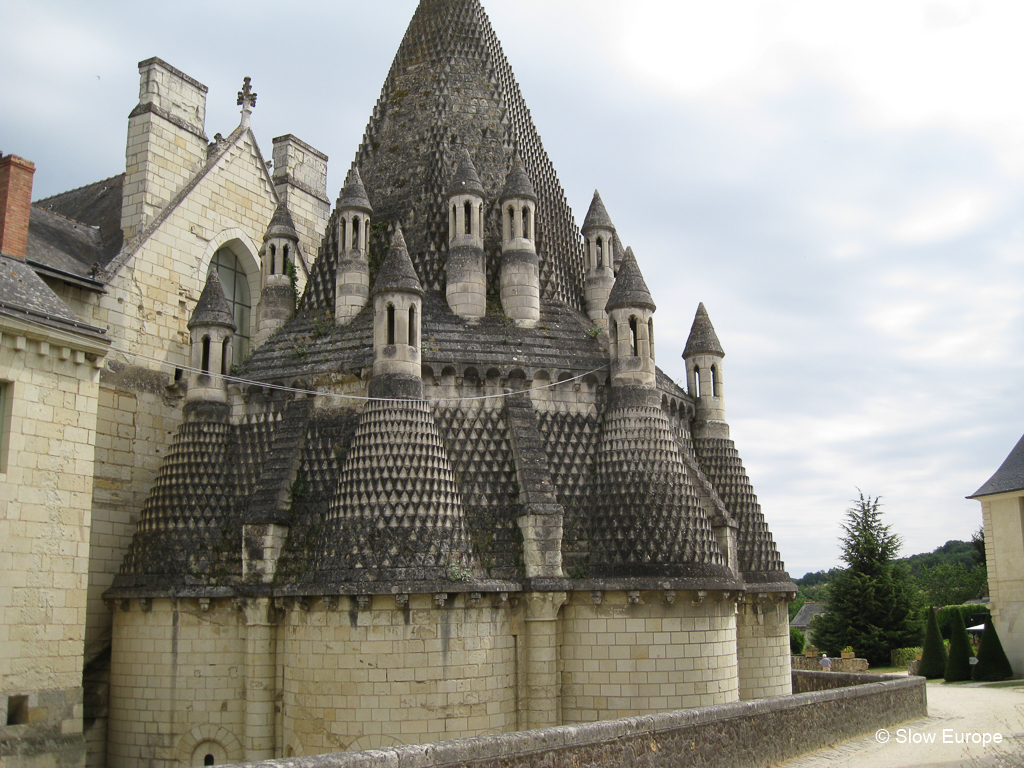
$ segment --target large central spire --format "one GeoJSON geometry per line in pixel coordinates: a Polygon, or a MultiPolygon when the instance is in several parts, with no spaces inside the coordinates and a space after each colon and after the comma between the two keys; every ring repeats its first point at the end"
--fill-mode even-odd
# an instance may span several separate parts
{"type": "Polygon", "coordinates": [[[356,159],[375,212],[375,220],[402,224],[412,259],[425,289],[444,289],[444,254],[448,244],[447,186],[465,148],[469,152],[482,180],[487,204],[484,233],[490,292],[496,293],[496,276],[500,254],[499,216],[496,202],[514,158],[518,155],[535,186],[539,200],[537,250],[539,254],[542,298],[560,300],[582,311],[582,251],[578,230],[551,162],[545,152],[510,67],[479,0],[422,0],[404,37],[371,118],[356,159]]]}

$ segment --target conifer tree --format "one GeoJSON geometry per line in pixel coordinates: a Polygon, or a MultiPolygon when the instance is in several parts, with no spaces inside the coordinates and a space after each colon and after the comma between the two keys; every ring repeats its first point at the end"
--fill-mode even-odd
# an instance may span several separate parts
{"type": "Polygon", "coordinates": [[[973,679],[979,681],[990,681],[1003,680],[1012,677],[1012,668],[1001,645],[992,617],[989,616],[986,621],[978,652],[978,662],[973,669],[973,679]]]}
{"type": "Polygon", "coordinates": [[[970,661],[971,655],[971,645],[961,613],[957,610],[952,617],[949,650],[944,675],[945,682],[953,682],[971,679],[972,673],[970,661]]]}
{"type": "Polygon", "coordinates": [[[934,679],[943,677],[947,662],[947,657],[944,644],[939,629],[934,608],[929,608],[924,642],[922,650],[922,656],[918,670],[919,675],[929,679],[934,679]]]}
{"type": "Polygon", "coordinates": [[[838,573],[830,585],[828,608],[816,617],[812,626],[815,643],[827,652],[836,654],[848,644],[872,665],[881,666],[889,664],[891,649],[916,645],[920,637],[920,629],[911,620],[913,598],[905,567],[895,563],[901,544],[900,538],[881,522],[880,499],[861,494],[847,513],[846,522],[842,525],[845,535],[841,540],[842,558],[849,567],[838,573]]]}

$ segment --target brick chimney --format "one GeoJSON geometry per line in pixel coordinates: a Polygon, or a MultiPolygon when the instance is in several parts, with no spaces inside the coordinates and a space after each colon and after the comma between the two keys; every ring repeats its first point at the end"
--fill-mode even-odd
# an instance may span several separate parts
{"type": "Polygon", "coordinates": [[[0,156],[0,253],[8,256],[24,259],[26,254],[31,200],[32,182],[35,169],[34,163],[14,155],[0,156]]]}

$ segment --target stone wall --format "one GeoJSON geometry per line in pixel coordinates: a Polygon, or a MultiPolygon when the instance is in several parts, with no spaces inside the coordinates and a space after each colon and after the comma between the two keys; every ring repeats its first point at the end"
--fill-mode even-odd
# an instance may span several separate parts
{"type": "Polygon", "coordinates": [[[44,768],[51,765],[76,766],[84,764],[85,746],[82,734],[82,649],[85,631],[90,517],[99,373],[107,343],[78,338],[73,334],[9,318],[0,318],[0,493],[0,764],[7,768],[44,768]]]}
{"type": "Polygon", "coordinates": [[[980,497],[984,523],[991,611],[1002,645],[1016,677],[1024,675],[1024,558],[1020,557],[1024,548],[1024,493],[1016,492],[980,497]]]}
{"type": "MultiPolygon", "coordinates": [[[[837,657],[830,657],[832,662],[831,673],[866,673],[870,667],[868,661],[862,658],[844,659],[837,657]]],[[[820,662],[821,656],[808,657],[801,655],[791,657],[792,670],[823,672],[820,662]]]]}
{"type": "MultiPolygon", "coordinates": [[[[886,727],[927,716],[925,679],[863,675],[850,677],[854,687],[818,691],[752,702],[738,702],[700,709],[446,742],[260,763],[266,768],[393,768],[400,765],[421,768],[528,768],[539,765],[555,768],[586,765],[590,768],[667,768],[685,764],[714,768],[742,768],[771,765],[886,727]]],[[[793,689],[817,684],[815,673],[795,672],[793,689]],[[798,680],[809,675],[806,684],[798,680]]]]}
{"type": "Polygon", "coordinates": [[[561,658],[562,678],[562,723],[580,723],[619,717],[732,702],[739,698],[737,681],[735,603],[731,600],[717,601],[711,597],[695,607],[684,592],[669,604],[658,591],[633,592],[635,603],[624,591],[602,593],[574,592],[563,609],[561,658]]]}
{"type": "Polygon", "coordinates": [[[791,694],[791,669],[789,647],[788,603],[781,594],[765,595],[767,599],[759,601],[754,593],[747,596],[745,601],[738,606],[737,617],[737,655],[740,699],[744,701],[791,694]]]}

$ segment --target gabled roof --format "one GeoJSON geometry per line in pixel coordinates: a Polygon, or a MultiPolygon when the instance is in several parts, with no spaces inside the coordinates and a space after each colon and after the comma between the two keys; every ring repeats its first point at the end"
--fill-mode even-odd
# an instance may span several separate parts
{"type": "Polygon", "coordinates": [[[105,341],[105,331],[80,321],[70,309],[43,281],[30,265],[17,258],[0,255],[0,315],[14,318],[51,328],[80,334],[105,341]]]}
{"type": "Polygon", "coordinates": [[[622,264],[610,293],[606,306],[606,311],[621,308],[644,308],[655,312],[656,306],[642,275],[631,248],[627,248],[622,264]]]}
{"type": "Polygon", "coordinates": [[[827,608],[827,604],[823,602],[805,602],[791,622],[790,626],[799,627],[809,626],[812,618],[822,612],[827,608]]]}
{"type": "Polygon", "coordinates": [[[1023,435],[1013,449],[993,476],[973,494],[966,498],[973,498],[1015,491],[1024,490],[1024,437],[1023,435]]]}
{"type": "Polygon", "coordinates": [[[124,173],[107,179],[37,201],[31,206],[26,260],[46,270],[90,281],[94,278],[93,264],[105,267],[117,254],[123,245],[123,232],[120,227],[124,173]]]}
{"type": "Polygon", "coordinates": [[[705,306],[700,302],[691,329],[686,346],[682,355],[684,359],[697,354],[713,354],[724,357],[724,352],[711,322],[705,306]]]}

